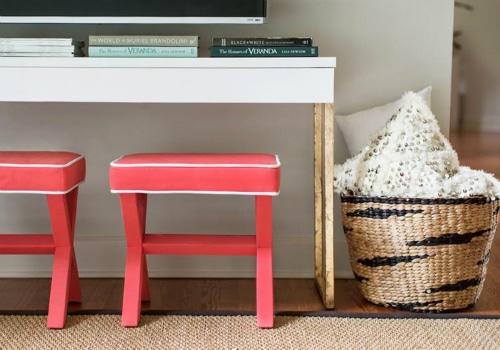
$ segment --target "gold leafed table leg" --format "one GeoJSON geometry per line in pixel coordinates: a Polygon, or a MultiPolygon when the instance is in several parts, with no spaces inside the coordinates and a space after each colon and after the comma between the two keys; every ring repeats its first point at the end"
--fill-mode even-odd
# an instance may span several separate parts
{"type": "Polygon", "coordinates": [[[314,161],[315,183],[315,272],[316,284],[321,294],[325,308],[334,308],[334,243],[333,190],[334,138],[334,105],[329,103],[324,104],[320,103],[314,105],[314,161]]]}

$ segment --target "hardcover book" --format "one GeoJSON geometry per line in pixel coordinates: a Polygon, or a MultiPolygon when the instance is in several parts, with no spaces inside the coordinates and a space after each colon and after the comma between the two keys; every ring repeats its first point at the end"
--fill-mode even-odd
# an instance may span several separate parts
{"type": "Polygon", "coordinates": [[[88,56],[91,57],[178,57],[189,58],[198,56],[198,47],[170,47],[160,46],[156,47],[150,46],[89,46],[88,51],[88,56]]]}
{"type": "Polygon", "coordinates": [[[73,40],[72,38],[21,38],[23,37],[8,38],[0,37],[0,45],[38,45],[61,46],[66,46],[73,45],[79,47],[83,47],[85,43],[82,41],[73,40]]]}
{"type": "Polygon", "coordinates": [[[210,56],[213,57],[318,57],[318,47],[316,46],[263,46],[225,46],[227,47],[219,46],[212,46],[210,49],[210,56]]]}
{"type": "Polygon", "coordinates": [[[199,42],[199,36],[178,36],[156,35],[89,35],[89,45],[96,46],[167,46],[171,47],[178,46],[187,46],[191,47],[198,46],[199,42]]]}
{"type": "Polygon", "coordinates": [[[81,48],[71,45],[64,46],[40,45],[23,45],[19,44],[19,45],[6,44],[0,43],[0,52],[32,53],[41,52],[56,52],[73,53],[81,51],[81,48]]]}
{"type": "Polygon", "coordinates": [[[311,46],[313,43],[313,39],[310,37],[258,37],[254,38],[212,38],[212,46],[311,46]]]}
{"type": "Polygon", "coordinates": [[[83,53],[58,52],[0,52],[0,57],[79,57],[83,56],[83,53]]]}

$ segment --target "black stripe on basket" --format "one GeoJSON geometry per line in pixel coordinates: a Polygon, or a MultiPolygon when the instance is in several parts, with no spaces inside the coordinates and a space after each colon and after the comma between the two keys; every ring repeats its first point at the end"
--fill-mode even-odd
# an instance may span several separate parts
{"type": "Polygon", "coordinates": [[[423,302],[407,303],[401,303],[391,302],[379,304],[380,305],[390,307],[399,310],[416,312],[414,311],[436,312],[439,312],[439,310],[427,310],[423,308],[425,308],[439,304],[443,302],[443,300],[438,300],[436,301],[423,302]]]}
{"type": "Polygon", "coordinates": [[[500,206],[498,206],[494,212],[493,216],[496,217],[500,212],[500,206]]]}
{"type": "Polygon", "coordinates": [[[345,233],[353,231],[353,228],[349,227],[343,225],[343,229],[344,233],[345,233]]]}
{"type": "Polygon", "coordinates": [[[419,312],[429,314],[435,314],[444,312],[449,311],[456,311],[473,307],[476,303],[475,301],[469,304],[464,307],[456,308],[449,308],[437,307],[434,306],[443,303],[443,300],[438,300],[433,302],[419,303],[418,302],[414,303],[390,303],[378,304],[380,305],[390,307],[398,310],[415,312],[419,312]]]}
{"type": "Polygon", "coordinates": [[[453,284],[446,284],[436,288],[430,288],[425,291],[426,293],[431,294],[429,293],[443,292],[462,291],[470,287],[478,286],[481,282],[482,282],[483,278],[478,278],[474,279],[471,279],[463,280],[453,284]]]}
{"type": "Polygon", "coordinates": [[[482,265],[486,264],[489,260],[490,256],[490,251],[488,251],[483,259],[479,260],[477,263],[477,265],[482,265]]]}
{"type": "MultiPolygon", "coordinates": [[[[480,196],[476,197],[458,198],[410,198],[388,197],[371,197],[357,196],[341,195],[340,198],[342,203],[371,203],[394,204],[417,204],[424,205],[447,204],[451,205],[462,204],[484,204],[492,202],[492,199],[488,197],[484,197],[480,196]]],[[[498,198],[493,199],[498,201],[498,198]]]]}
{"type": "Polygon", "coordinates": [[[436,237],[428,237],[423,240],[419,241],[408,241],[406,246],[429,246],[448,245],[452,245],[465,244],[470,243],[473,238],[482,236],[484,234],[490,232],[490,228],[486,230],[481,230],[474,232],[467,233],[461,234],[446,234],[436,237]]]}
{"type": "Polygon", "coordinates": [[[369,281],[369,278],[365,277],[362,276],[358,274],[353,271],[354,276],[355,280],[361,283],[361,282],[365,281],[369,281]]]}
{"type": "Polygon", "coordinates": [[[402,263],[407,263],[417,259],[425,259],[429,257],[429,255],[425,254],[424,255],[408,256],[404,256],[382,257],[375,257],[371,259],[358,259],[357,262],[363,265],[370,267],[393,266],[402,263]]]}
{"type": "Polygon", "coordinates": [[[423,212],[423,210],[406,210],[388,209],[372,208],[368,208],[364,210],[359,209],[352,212],[345,213],[347,217],[358,217],[376,219],[387,219],[393,216],[401,217],[405,216],[409,214],[418,214],[423,212]]]}

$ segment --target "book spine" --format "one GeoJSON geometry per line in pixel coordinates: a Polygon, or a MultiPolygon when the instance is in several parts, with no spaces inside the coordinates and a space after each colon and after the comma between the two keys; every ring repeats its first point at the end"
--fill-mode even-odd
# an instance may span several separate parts
{"type": "Polygon", "coordinates": [[[62,39],[54,38],[0,38],[0,45],[39,45],[60,46],[75,45],[79,46],[85,43],[78,41],[68,38],[60,38],[62,39]]]}
{"type": "Polygon", "coordinates": [[[198,56],[198,47],[170,47],[134,46],[89,46],[88,51],[88,56],[91,57],[160,57],[185,57],[189,58],[198,56]]]}
{"type": "Polygon", "coordinates": [[[293,47],[271,46],[261,47],[257,46],[239,47],[226,47],[212,46],[210,49],[210,56],[213,57],[318,57],[318,47],[316,46],[293,47]]]}
{"type": "Polygon", "coordinates": [[[26,52],[0,52],[0,57],[76,57],[83,56],[83,54],[79,54],[75,53],[76,54],[65,52],[30,52],[32,53],[26,52]]]}
{"type": "Polygon", "coordinates": [[[37,45],[15,45],[1,44],[0,42],[0,52],[16,52],[21,53],[50,52],[58,52],[73,53],[79,49],[71,45],[67,46],[59,46],[37,45]]]}
{"type": "Polygon", "coordinates": [[[156,36],[152,35],[144,36],[112,35],[90,35],[88,45],[99,46],[166,46],[171,47],[178,46],[193,47],[199,45],[199,36],[156,36]]]}
{"type": "Polygon", "coordinates": [[[312,38],[308,37],[292,37],[288,38],[212,38],[212,46],[312,46],[313,42],[312,38]]]}

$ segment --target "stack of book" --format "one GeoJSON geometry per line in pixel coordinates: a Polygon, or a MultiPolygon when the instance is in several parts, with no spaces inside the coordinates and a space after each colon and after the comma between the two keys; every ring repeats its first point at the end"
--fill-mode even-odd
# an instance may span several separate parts
{"type": "Polygon", "coordinates": [[[209,48],[210,52],[210,57],[318,57],[318,47],[313,45],[313,40],[309,37],[272,37],[270,38],[213,38],[211,47],[209,48]]]}
{"type": "Polygon", "coordinates": [[[88,57],[128,57],[132,58],[145,57],[155,57],[159,58],[180,57],[187,58],[194,57],[198,57],[198,53],[199,37],[187,35],[178,36],[154,35],[90,35],[88,45],[88,57]]]}
{"type": "Polygon", "coordinates": [[[67,57],[84,56],[84,50],[83,52],[84,42],[82,41],[76,41],[70,38],[0,38],[0,56],[5,57],[67,57]]]}

